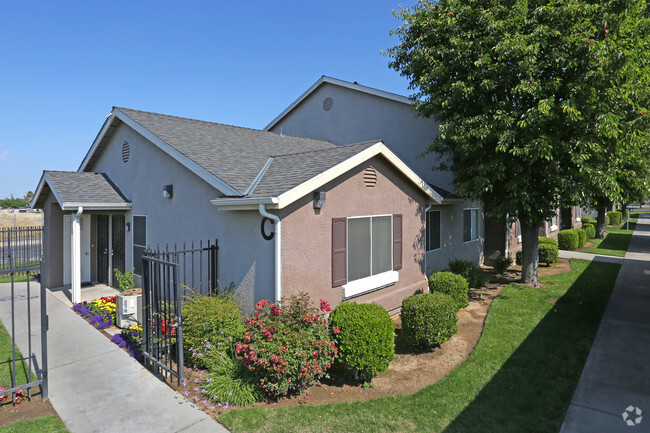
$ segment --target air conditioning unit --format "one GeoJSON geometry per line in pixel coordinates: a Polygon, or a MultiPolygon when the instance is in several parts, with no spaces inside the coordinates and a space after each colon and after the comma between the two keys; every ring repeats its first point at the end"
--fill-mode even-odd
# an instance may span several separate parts
{"type": "Polygon", "coordinates": [[[141,325],[142,321],[142,294],[141,289],[131,289],[117,294],[116,325],[121,328],[127,328],[137,324],[141,325]]]}

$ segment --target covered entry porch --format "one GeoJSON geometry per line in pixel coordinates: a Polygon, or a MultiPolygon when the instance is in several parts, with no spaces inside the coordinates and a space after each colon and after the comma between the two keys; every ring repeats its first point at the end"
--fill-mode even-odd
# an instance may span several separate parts
{"type": "Polygon", "coordinates": [[[69,289],[72,303],[81,302],[81,284],[99,283],[114,286],[116,282],[112,270],[116,268],[124,273],[127,224],[126,215],[132,205],[108,177],[103,173],[45,171],[38,186],[32,206],[43,209],[44,217],[43,249],[44,257],[42,283],[50,289],[60,288],[69,289]]]}

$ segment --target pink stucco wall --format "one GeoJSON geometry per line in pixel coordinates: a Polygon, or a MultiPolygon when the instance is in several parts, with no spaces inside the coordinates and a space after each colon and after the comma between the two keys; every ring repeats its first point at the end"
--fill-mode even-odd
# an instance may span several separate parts
{"type": "Polygon", "coordinates": [[[426,290],[424,228],[424,211],[426,207],[426,196],[404,176],[382,157],[377,156],[317,190],[326,192],[326,206],[318,211],[313,208],[313,196],[309,194],[282,211],[282,274],[283,296],[290,296],[300,291],[308,293],[315,303],[324,298],[334,307],[342,301],[342,286],[332,287],[332,218],[391,214],[403,214],[403,249],[402,256],[403,266],[399,273],[399,281],[391,286],[353,298],[358,303],[378,303],[391,312],[396,312],[404,298],[420,290],[426,290]],[[371,166],[377,171],[377,183],[372,189],[364,184],[363,171],[371,166]]]}

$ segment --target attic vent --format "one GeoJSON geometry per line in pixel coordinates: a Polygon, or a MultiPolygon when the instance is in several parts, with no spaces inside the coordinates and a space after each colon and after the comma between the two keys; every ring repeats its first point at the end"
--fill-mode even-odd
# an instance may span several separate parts
{"type": "Polygon", "coordinates": [[[330,97],[326,97],[323,102],[323,108],[325,111],[329,111],[332,109],[333,105],[333,99],[330,97]]]}
{"type": "Polygon", "coordinates": [[[124,163],[128,162],[130,157],[130,146],[128,142],[126,141],[125,141],[122,146],[122,159],[124,163]]]}
{"type": "Polygon", "coordinates": [[[364,183],[366,187],[371,188],[375,186],[377,182],[377,175],[376,170],[372,167],[368,167],[364,172],[364,183]]]}

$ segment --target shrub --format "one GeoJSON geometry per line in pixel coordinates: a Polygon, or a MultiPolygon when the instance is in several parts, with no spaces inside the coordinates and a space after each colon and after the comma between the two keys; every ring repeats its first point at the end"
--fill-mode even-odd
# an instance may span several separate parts
{"type": "Polygon", "coordinates": [[[522,265],[523,261],[523,252],[524,251],[520,250],[516,252],[515,259],[515,263],[520,266],[522,265]]]}
{"type": "Polygon", "coordinates": [[[210,368],[210,372],[201,385],[203,393],[209,400],[219,403],[226,407],[230,405],[243,406],[254,403],[263,399],[263,394],[261,390],[257,385],[257,379],[230,350],[212,350],[213,355],[215,352],[217,356],[211,356],[213,362],[210,368]]]}
{"type": "Polygon", "coordinates": [[[408,345],[418,349],[427,349],[443,343],[451,338],[457,331],[457,312],[455,300],[449,295],[438,292],[413,295],[403,300],[400,316],[402,323],[402,333],[408,345]]]}
{"type": "Polygon", "coordinates": [[[127,273],[122,273],[119,269],[115,268],[113,273],[118,281],[118,290],[121,292],[128,290],[134,287],[134,268],[131,268],[127,273]]]}
{"type": "Polygon", "coordinates": [[[580,248],[584,247],[587,241],[587,231],[583,229],[574,229],[578,235],[578,248],[580,248]]]}
{"type": "Polygon", "coordinates": [[[267,396],[274,398],[301,392],[308,387],[318,382],[332,365],[337,352],[334,342],[331,338],[324,312],[329,311],[329,304],[321,299],[321,312],[311,306],[308,296],[301,292],[278,305],[265,300],[258,302],[255,307],[257,311],[246,320],[247,329],[242,343],[235,343],[236,354],[241,358],[243,366],[247,368],[256,379],[256,383],[267,396]]]}
{"type": "Polygon", "coordinates": [[[451,296],[454,300],[458,309],[466,307],[468,304],[468,281],[460,275],[455,274],[451,272],[434,272],[429,278],[428,283],[430,292],[440,292],[451,296]]]}
{"type": "Polygon", "coordinates": [[[592,224],[595,226],[597,222],[596,219],[595,219],[588,217],[582,217],[581,220],[584,228],[584,224],[592,224]]]}
{"type": "Polygon", "coordinates": [[[394,358],[395,342],[395,333],[392,321],[387,311],[382,307],[376,304],[359,304],[351,302],[345,302],[336,307],[330,315],[330,328],[334,331],[338,352],[337,363],[347,371],[354,375],[355,379],[365,382],[370,382],[376,373],[386,370],[394,358]]]}
{"type": "Polygon", "coordinates": [[[592,224],[586,223],[588,224],[583,223],[582,228],[586,231],[587,235],[587,238],[590,239],[595,238],[595,228],[594,224],[592,224]]]}
{"type": "Polygon", "coordinates": [[[558,245],[558,241],[552,238],[544,237],[539,237],[538,239],[538,243],[539,245],[543,244],[547,244],[555,246],[557,249],[558,245]]]}
{"type": "Polygon", "coordinates": [[[544,263],[548,266],[559,261],[559,255],[558,246],[548,243],[542,243],[544,244],[539,244],[538,249],[539,262],[544,263]]]}
{"type": "Polygon", "coordinates": [[[489,281],[489,277],[481,270],[477,268],[474,262],[469,260],[456,259],[449,261],[449,271],[455,274],[463,276],[471,287],[477,288],[483,286],[489,281]]]}
{"type": "Polygon", "coordinates": [[[566,250],[576,250],[579,244],[578,233],[573,228],[569,230],[563,230],[558,233],[558,243],[559,249],[566,250]]]}
{"type": "Polygon", "coordinates": [[[617,225],[621,224],[622,220],[622,213],[618,211],[611,211],[613,212],[608,212],[609,218],[609,225],[617,225]]]}
{"type": "Polygon", "coordinates": [[[186,359],[191,359],[198,368],[206,368],[205,362],[202,357],[198,357],[194,349],[205,347],[206,343],[213,345],[229,343],[240,340],[244,335],[245,330],[244,323],[237,302],[229,295],[206,296],[199,295],[189,298],[183,305],[183,336],[186,359]]]}
{"type": "Polygon", "coordinates": [[[494,269],[497,274],[502,274],[513,264],[513,260],[512,257],[500,256],[495,260],[494,269]]]}
{"type": "Polygon", "coordinates": [[[605,216],[604,221],[604,223],[607,227],[607,225],[611,225],[610,222],[610,217],[608,212],[605,216]]]}

